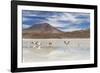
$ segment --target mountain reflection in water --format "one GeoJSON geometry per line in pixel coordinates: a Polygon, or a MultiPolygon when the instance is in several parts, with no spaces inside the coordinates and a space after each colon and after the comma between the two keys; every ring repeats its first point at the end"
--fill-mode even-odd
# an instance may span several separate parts
{"type": "Polygon", "coordinates": [[[49,40],[44,40],[40,39],[42,40],[38,39],[39,40],[35,39],[23,39],[23,62],[37,62],[41,61],[39,62],[44,61],[60,61],[75,60],[89,60],[90,58],[90,39],[65,39],[59,40],[61,39],[49,40]],[[26,43],[24,42],[28,42],[30,41],[39,41],[45,43],[41,45],[43,46],[41,47],[38,46],[36,49],[36,47],[34,48],[32,44],[31,46],[30,43],[26,43]],[[52,43],[47,43],[49,42],[48,41],[53,43],[51,44],[52,43]],[[67,40],[67,42],[64,41],[67,40]],[[26,47],[27,45],[28,47],[26,47]],[[29,47],[30,45],[31,47],[29,47]]]}

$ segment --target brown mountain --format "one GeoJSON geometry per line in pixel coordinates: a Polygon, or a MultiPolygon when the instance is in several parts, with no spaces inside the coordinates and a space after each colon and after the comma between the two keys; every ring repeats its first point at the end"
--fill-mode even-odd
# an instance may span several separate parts
{"type": "Polygon", "coordinates": [[[40,33],[61,33],[63,31],[61,31],[47,23],[43,23],[41,24],[36,24],[27,29],[24,29],[23,32],[27,32],[40,33]]]}
{"type": "Polygon", "coordinates": [[[27,29],[24,29],[22,34],[23,36],[23,38],[89,38],[90,36],[90,29],[84,30],[75,31],[69,32],[63,32],[52,26],[47,23],[43,23],[41,24],[36,24],[31,27],[27,29]]]}

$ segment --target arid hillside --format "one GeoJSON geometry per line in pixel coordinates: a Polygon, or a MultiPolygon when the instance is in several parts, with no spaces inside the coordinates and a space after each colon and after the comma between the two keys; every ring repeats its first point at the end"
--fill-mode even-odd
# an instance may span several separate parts
{"type": "Polygon", "coordinates": [[[46,38],[89,38],[90,36],[90,30],[88,29],[86,30],[82,30],[70,32],[63,32],[52,26],[47,23],[43,23],[43,24],[34,25],[31,27],[27,29],[24,29],[22,34],[23,36],[23,38],[39,38],[37,39],[41,38],[39,39],[46,38]]]}

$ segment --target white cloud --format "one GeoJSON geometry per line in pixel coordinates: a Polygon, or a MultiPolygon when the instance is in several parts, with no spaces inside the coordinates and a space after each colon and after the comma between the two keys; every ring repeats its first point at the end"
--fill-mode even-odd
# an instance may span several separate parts
{"type": "Polygon", "coordinates": [[[36,14],[23,14],[23,16],[35,16],[40,17],[36,14]]]}
{"type": "Polygon", "coordinates": [[[73,23],[77,21],[77,18],[76,20],[75,15],[73,15],[70,13],[63,13],[63,16],[73,23]]]}
{"type": "MultiPolygon", "coordinates": [[[[74,13],[76,14],[72,13],[61,13],[61,15],[56,15],[55,13],[55,15],[48,18],[47,17],[48,21],[45,22],[47,22],[53,26],[58,27],[65,27],[66,25],[66,27],[70,25],[74,25],[78,25],[83,22],[89,22],[89,18],[82,19],[78,18],[75,17],[81,16],[85,16],[89,17],[89,14],[85,14],[79,13],[81,14],[76,13],[78,14],[74,13]],[[66,21],[66,23],[59,23],[59,21],[66,21]],[[68,24],[67,22],[68,20],[68,24]]],[[[71,27],[72,27],[73,26],[71,26],[71,27]]]]}
{"type": "Polygon", "coordinates": [[[31,27],[31,25],[23,24],[22,27],[24,29],[31,27]]]}
{"type": "Polygon", "coordinates": [[[24,21],[28,21],[32,19],[31,18],[23,17],[22,19],[23,23],[24,21]]]}
{"type": "Polygon", "coordinates": [[[72,15],[68,13],[62,13],[62,14],[58,16],[59,15],[55,15],[46,19],[48,19],[48,21],[45,21],[55,27],[63,27],[68,26],[73,23],[77,22],[77,19],[72,15]],[[61,23],[58,21],[66,21],[66,23],[61,23]],[[68,20],[70,23],[67,23],[68,20]]]}
{"type": "Polygon", "coordinates": [[[66,32],[70,32],[75,31],[82,30],[82,28],[71,27],[70,29],[70,27],[66,29],[60,29],[61,31],[66,32]]]}

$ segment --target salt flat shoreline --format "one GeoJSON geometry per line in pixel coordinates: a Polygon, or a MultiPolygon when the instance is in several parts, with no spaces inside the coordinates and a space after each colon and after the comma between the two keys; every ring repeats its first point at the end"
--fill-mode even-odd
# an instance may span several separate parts
{"type": "Polygon", "coordinates": [[[88,46],[89,47],[90,46],[90,39],[73,39],[71,38],[71,39],[23,39],[23,42],[22,43],[23,43],[23,46],[31,45],[30,46],[34,44],[34,45],[40,45],[41,44],[42,46],[49,45],[51,44],[52,46],[54,46],[54,47],[66,47],[66,45],[70,45],[73,49],[74,47],[79,47],[79,45],[81,45],[81,48],[83,46],[84,48],[88,46]],[[85,45],[85,47],[83,45],[85,45]],[[82,45],[82,44],[84,44],[82,45]]]}

